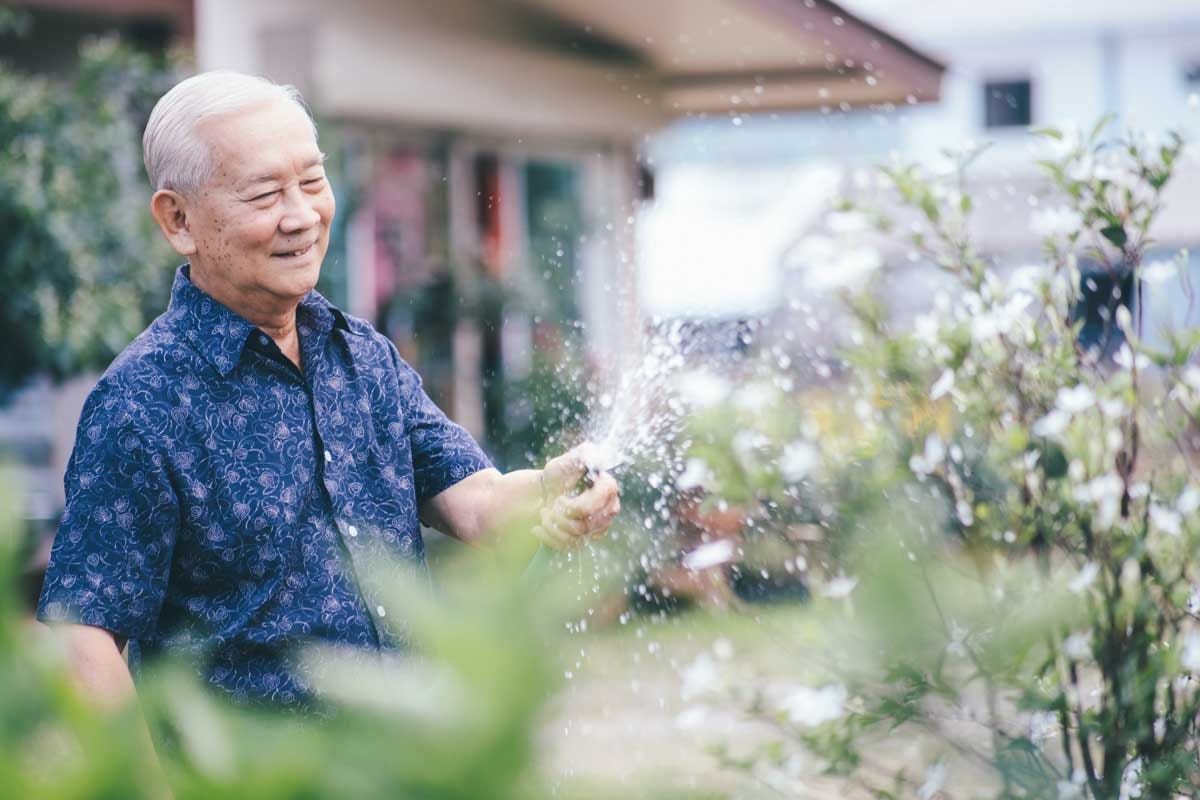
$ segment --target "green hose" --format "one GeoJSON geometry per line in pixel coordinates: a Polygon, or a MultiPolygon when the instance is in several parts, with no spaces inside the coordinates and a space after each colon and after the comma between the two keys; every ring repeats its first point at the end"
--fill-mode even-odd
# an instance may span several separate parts
{"type": "Polygon", "coordinates": [[[533,556],[523,573],[523,579],[535,584],[541,584],[550,574],[554,565],[555,550],[540,544],[538,549],[533,556]]]}

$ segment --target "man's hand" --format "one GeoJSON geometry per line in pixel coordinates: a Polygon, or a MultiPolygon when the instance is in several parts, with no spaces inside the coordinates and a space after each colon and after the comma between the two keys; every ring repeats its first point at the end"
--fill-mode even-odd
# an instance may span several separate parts
{"type": "Polygon", "coordinates": [[[598,448],[588,442],[547,463],[540,476],[542,503],[539,523],[534,529],[535,536],[549,547],[559,550],[568,549],[585,541],[602,537],[609,529],[613,520],[620,510],[619,488],[614,478],[603,470],[605,466],[598,448]]]}

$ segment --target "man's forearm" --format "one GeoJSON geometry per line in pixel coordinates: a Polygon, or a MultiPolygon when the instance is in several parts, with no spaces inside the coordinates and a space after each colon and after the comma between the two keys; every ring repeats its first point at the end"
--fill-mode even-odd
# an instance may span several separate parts
{"type": "Polygon", "coordinates": [[[480,487],[480,495],[474,521],[464,540],[479,543],[491,541],[514,534],[527,534],[537,522],[542,503],[541,470],[525,469],[494,475],[488,483],[480,487]]]}
{"type": "Polygon", "coordinates": [[[73,677],[84,696],[92,699],[97,708],[106,711],[116,710],[133,701],[136,693],[134,683],[117,641],[109,631],[85,625],[61,625],[54,628],[65,646],[73,677]]]}
{"type": "Polygon", "coordinates": [[[429,501],[422,509],[422,519],[436,529],[470,544],[480,544],[515,531],[528,531],[536,524],[542,501],[541,470],[518,470],[503,474],[492,468],[469,476],[429,501]]]}
{"type": "MultiPolygon", "coordinates": [[[[136,690],[132,677],[122,653],[123,642],[105,629],[79,624],[56,624],[50,627],[63,644],[68,658],[71,674],[83,697],[87,698],[102,713],[116,713],[136,702],[136,690]]],[[[144,718],[139,714],[136,735],[145,751],[150,792],[155,797],[170,798],[172,795],[168,787],[144,718]]]]}

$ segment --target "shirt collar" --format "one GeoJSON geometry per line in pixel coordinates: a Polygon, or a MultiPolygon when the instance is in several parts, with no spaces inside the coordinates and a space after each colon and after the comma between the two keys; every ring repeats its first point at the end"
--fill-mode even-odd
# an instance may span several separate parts
{"type": "MultiPolygon", "coordinates": [[[[249,337],[258,330],[254,325],[202,291],[190,279],[190,265],[184,263],[176,272],[167,314],[169,322],[177,334],[185,339],[224,376],[228,374],[238,363],[249,337]]],[[[343,312],[313,289],[300,303],[297,310],[297,324],[302,337],[315,333],[322,336],[337,328],[356,335],[343,312]]]]}

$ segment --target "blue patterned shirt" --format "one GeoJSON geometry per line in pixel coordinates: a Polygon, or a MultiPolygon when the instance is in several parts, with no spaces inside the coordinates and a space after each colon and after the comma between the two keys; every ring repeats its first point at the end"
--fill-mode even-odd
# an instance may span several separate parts
{"type": "Polygon", "coordinates": [[[67,504],[52,550],[37,614],[41,620],[78,622],[106,629],[131,641],[131,662],[168,651],[189,654],[207,680],[243,701],[300,704],[312,699],[296,646],[308,642],[336,643],[379,651],[403,644],[393,625],[403,610],[385,608],[383,595],[370,587],[388,565],[425,565],[417,506],[490,463],[475,442],[428,399],[418,375],[399,356],[392,344],[364,321],[345,315],[314,291],[297,308],[303,372],[288,360],[267,335],[195,287],[184,265],[176,276],[169,308],[113,362],[85,403],[65,480],[67,504]]]}

